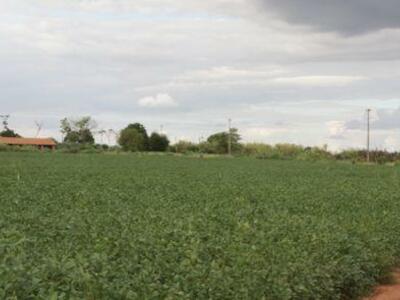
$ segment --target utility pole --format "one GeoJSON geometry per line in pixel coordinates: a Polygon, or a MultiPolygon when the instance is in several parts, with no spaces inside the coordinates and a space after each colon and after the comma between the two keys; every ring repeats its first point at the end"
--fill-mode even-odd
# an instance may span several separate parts
{"type": "Polygon", "coordinates": [[[232,121],[229,117],[228,122],[228,154],[231,155],[232,153],[232,144],[231,127],[231,123],[232,121]]]}
{"type": "Polygon", "coordinates": [[[367,162],[370,162],[370,115],[371,109],[367,109],[367,162]]]}

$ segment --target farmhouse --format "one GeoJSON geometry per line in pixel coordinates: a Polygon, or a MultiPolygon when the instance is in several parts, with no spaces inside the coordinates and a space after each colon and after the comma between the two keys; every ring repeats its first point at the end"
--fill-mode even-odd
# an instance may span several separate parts
{"type": "Polygon", "coordinates": [[[37,147],[42,150],[45,149],[50,149],[54,150],[56,146],[56,144],[54,140],[49,138],[22,138],[4,137],[0,137],[0,144],[5,144],[11,146],[30,146],[37,147]]]}

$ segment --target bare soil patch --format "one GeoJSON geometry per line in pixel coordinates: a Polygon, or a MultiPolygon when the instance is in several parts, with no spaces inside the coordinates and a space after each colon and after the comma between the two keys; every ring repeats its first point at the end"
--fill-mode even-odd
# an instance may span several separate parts
{"type": "Polygon", "coordinates": [[[372,295],[366,298],[363,299],[366,300],[400,300],[400,269],[397,269],[393,274],[392,279],[393,277],[392,283],[378,286],[374,289],[374,291],[372,295]]]}

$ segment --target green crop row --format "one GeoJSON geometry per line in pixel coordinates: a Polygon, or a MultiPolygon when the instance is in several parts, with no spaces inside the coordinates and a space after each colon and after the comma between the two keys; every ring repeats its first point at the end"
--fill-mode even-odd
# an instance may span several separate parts
{"type": "Polygon", "coordinates": [[[366,166],[327,162],[283,161],[245,159],[202,159],[186,157],[156,156],[71,155],[52,153],[11,153],[0,153],[0,299],[306,299],[355,299],[364,294],[396,264],[400,254],[400,167],[366,166]]]}

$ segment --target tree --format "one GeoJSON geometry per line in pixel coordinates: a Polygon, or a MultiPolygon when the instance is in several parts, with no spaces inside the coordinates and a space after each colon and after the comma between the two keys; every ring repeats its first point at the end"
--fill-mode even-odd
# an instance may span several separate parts
{"type": "Polygon", "coordinates": [[[90,119],[92,118],[88,116],[86,117],[82,117],[75,120],[65,118],[61,120],[60,128],[61,126],[61,131],[64,135],[63,143],[87,144],[94,144],[95,140],[92,131],[97,126],[94,120],[90,119]]]}
{"type": "Polygon", "coordinates": [[[80,136],[79,143],[82,144],[94,144],[95,142],[95,140],[93,134],[91,130],[87,128],[86,128],[79,131],[80,136]]]}
{"type": "Polygon", "coordinates": [[[14,131],[8,128],[0,132],[0,136],[3,137],[20,137],[20,135],[19,135],[14,131]]]}
{"type": "Polygon", "coordinates": [[[145,151],[149,150],[149,137],[145,127],[142,124],[138,123],[128,124],[127,128],[136,130],[142,135],[143,139],[143,145],[140,147],[144,150],[141,151],[145,151]]]}
{"type": "Polygon", "coordinates": [[[8,127],[8,120],[10,116],[8,115],[0,116],[2,119],[3,117],[2,126],[3,124],[3,129],[0,133],[0,136],[3,137],[21,137],[16,132],[8,127]]]}
{"type": "Polygon", "coordinates": [[[149,150],[152,151],[161,152],[165,152],[168,148],[170,142],[167,136],[162,134],[159,134],[155,132],[153,132],[150,137],[149,140],[149,150]]]}
{"type": "Polygon", "coordinates": [[[136,129],[128,127],[122,130],[121,130],[118,142],[124,151],[133,151],[131,152],[143,151],[147,150],[145,146],[145,139],[143,134],[136,129]]]}
{"type": "Polygon", "coordinates": [[[240,145],[239,142],[241,138],[236,128],[231,128],[230,133],[226,132],[222,132],[214,134],[208,137],[207,142],[209,144],[210,150],[211,152],[220,154],[224,154],[228,153],[229,137],[231,140],[232,152],[236,152],[240,149],[240,145]]]}
{"type": "Polygon", "coordinates": [[[149,138],[147,132],[145,128],[142,124],[138,123],[134,123],[128,125],[125,129],[121,130],[118,140],[119,145],[126,151],[145,151],[149,150],[149,138]]]}

